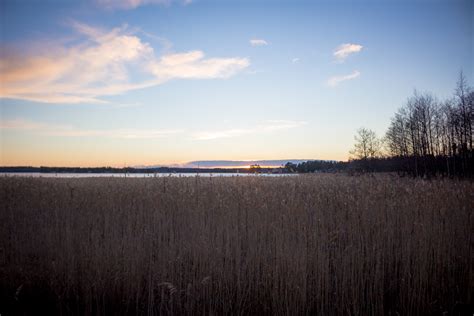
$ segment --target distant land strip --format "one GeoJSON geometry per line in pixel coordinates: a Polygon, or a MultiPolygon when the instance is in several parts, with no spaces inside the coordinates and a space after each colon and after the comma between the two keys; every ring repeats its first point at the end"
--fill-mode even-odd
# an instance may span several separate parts
{"type": "MultiPolygon", "coordinates": [[[[6,167],[0,167],[0,173],[118,173],[143,173],[147,174],[160,173],[248,173],[255,172],[254,169],[248,168],[180,168],[162,167],[154,168],[150,167],[144,168],[138,168],[126,167],[122,168],[106,167],[42,167],[20,166],[11,166],[6,167]]],[[[283,167],[279,168],[259,168],[258,172],[284,172],[285,170],[283,167]]]]}
{"type": "Polygon", "coordinates": [[[280,159],[278,160],[208,160],[192,161],[180,164],[159,165],[143,166],[134,166],[134,168],[156,168],[160,167],[183,168],[236,168],[249,167],[253,165],[258,165],[261,167],[274,168],[283,167],[288,163],[297,164],[302,163],[308,161],[322,161],[324,160],[312,159],[280,159]]]}

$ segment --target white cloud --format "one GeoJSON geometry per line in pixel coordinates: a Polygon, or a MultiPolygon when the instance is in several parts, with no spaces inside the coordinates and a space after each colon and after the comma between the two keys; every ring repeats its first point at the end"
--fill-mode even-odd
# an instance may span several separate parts
{"type": "Polygon", "coordinates": [[[106,130],[84,129],[77,128],[69,125],[62,125],[50,124],[21,119],[14,119],[12,120],[2,120],[0,123],[0,130],[5,130],[33,132],[37,135],[64,137],[101,137],[127,139],[147,139],[162,138],[183,132],[180,130],[171,130],[165,129],[161,130],[157,129],[114,129],[106,130]]]}
{"type": "Polygon", "coordinates": [[[199,79],[222,78],[226,78],[231,76],[243,69],[249,66],[249,61],[245,58],[211,58],[205,59],[203,51],[193,51],[185,53],[171,54],[162,57],[160,60],[151,62],[149,66],[150,71],[160,80],[180,79],[199,79]]]}
{"type": "Polygon", "coordinates": [[[299,62],[300,60],[300,58],[293,58],[292,61],[293,64],[295,64],[299,62]]]}
{"type": "Polygon", "coordinates": [[[351,80],[356,78],[360,76],[360,72],[356,70],[354,70],[351,74],[339,76],[334,76],[328,79],[327,83],[330,87],[334,87],[338,85],[340,83],[347,80],[351,80]]]}
{"type": "Polygon", "coordinates": [[[231,129],[216,131],[207,131],[194,133],[192,136],[193,139],[198,140],[211,140],[215,139],[237,137],[252,134],[258,134],[290,129],[302,126],[308,123],[304,121],[277,120],[270,120],[258,125],[253,127],[240,129],[231,129]]]}
{"type": "Polygon", "coordinates": [[[40,49],[35,49],[30,54],[12,53],[1,57],[0,62],[1,81],[0,90],[0,97],[51,103],[107,103],[100,97],[121,94],[131,90],[146,88],[161,84],[172,79],[199,79],[226,78],[235,74],[249,65],[249,60],[245,58],[204,58],[204,53],[200,51],[193,51],[185,53],[169,53],[158,58],[153,48],[149,43],[145,42],[125,26],[107,31],[100,30],[74,21],[72,25],[81,37],[70,45],[59,43],[40,49]]]}
{"type": "Polygon", "coordinates": [[[363,47],[362,45],[357,44],[345,43],[347,44],[343,44],[336,48],[336,49],[333,54],[333,55],[339,62],[343,62],[350,54],[356,53],[361,51],[363,47]]]}
{"type": "Polygon", "coordinates": [[[166,6],[170,5],[174,2],[180,3],[184,5],[187,5],[193,2],[193,0],[96,0],[97,4],[101,7],[108,9],[120,9],[125,10],[134,9],[140,6],[146,5],[155,4],[166,6]]]}
{"type": "Polygon", "coordinates": [[[268,42],[266,40],[262,39],[252,39],[248,42],[253,46],[264,46],[268,45],[268,42]]]}

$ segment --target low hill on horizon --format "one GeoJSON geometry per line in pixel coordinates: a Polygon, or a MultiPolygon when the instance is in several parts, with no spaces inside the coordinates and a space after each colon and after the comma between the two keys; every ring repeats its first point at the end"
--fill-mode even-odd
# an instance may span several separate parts
{"type": "Polygon", "coordinates": [[[244,167],[257,164],[263,167],[280,167],[284,165],[289,162],[296,164],[304,162],[311,160],[313,161],[319,159],[282,159],[278,160],[208,160],[192,161],[181,164],[162,165],[140,166],[136,167],[145,168],[172,167],[173,168],[235,168],[244,167]]]}

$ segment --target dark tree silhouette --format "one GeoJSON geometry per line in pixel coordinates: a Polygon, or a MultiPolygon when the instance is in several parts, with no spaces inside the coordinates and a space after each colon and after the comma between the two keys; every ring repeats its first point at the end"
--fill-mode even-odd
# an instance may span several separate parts
{"type": "Polygon", "coordinates": [[[352,156],[356,159],[366,159],[379,157],[381,154],[381,141],[377,137],[375,132],[369,129],[361,128],[357,131],[357,135],[355,137],[356,142],[354,145],[354,149],[350,152],[352,156]]]}

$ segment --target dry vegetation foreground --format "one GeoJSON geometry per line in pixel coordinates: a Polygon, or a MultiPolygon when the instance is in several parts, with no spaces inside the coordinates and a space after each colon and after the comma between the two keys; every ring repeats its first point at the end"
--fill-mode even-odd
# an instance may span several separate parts
{"type": "Polygon", "coordinates": [[[261,314],[382,315],[455,314],[473,302],[474,265],[474,183],[466,181],[444,180],[428,181],[387,176],[352,177],[339,175],[314,175],[293,177],[153,178],[147,179],[99,178],[77,179],[20,178],[0,177],[0,314],[11,314],[261,314]]]}

